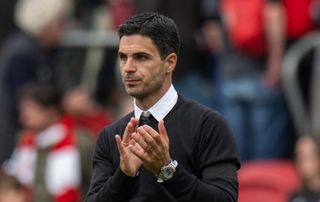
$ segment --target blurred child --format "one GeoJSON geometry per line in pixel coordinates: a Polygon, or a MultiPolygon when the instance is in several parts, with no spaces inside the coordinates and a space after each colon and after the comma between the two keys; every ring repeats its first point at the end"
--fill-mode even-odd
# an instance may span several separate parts
{"type": "Polygon", "coordinates": [[[13,149],[15,136],[14,135],[19,127],[17,115],[17,94],[26,83],[33,81],[50,82],[54,83],[59,81],[58,72],[55,63],[55,49],[66,27],[69,14],[73,7],[72,0],[17,0],[15,5],[14,18],[17,29],[1,44],[0,51],[0,124],[1,129],[0,132],[0,164],[9,158],[13,149]]]}
{"type": "Polygon", "coordinates": [[[23,88],[19,95],[19,109],[20,119],[23,129],[18,143],[11,158],[6,167],[6,171],[10,174],[14,175],[20,182],[31,190],[34,202],[77,202],[81,200],[81,193],[84,191],[82,186],[90,182],[84,182],[88,178],[88,170],[85,166],[90,166],[90,160],[92,140],[88,135],[86,140],[84,135],[80,136],[74,125],[72,119],[63,115],[60,104],[61,96],[57,90],[49,85],[33,83],[28,85],[23,88]]]}

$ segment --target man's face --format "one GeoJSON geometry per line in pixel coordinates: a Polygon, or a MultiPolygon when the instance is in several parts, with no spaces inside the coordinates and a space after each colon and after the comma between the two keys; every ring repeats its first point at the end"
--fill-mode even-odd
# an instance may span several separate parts
{"type": "Polygon", "coordinates": [[[151,39],[149,37],[138,35],[131,35],[129,36],[123,36],[120,41],[119,46],[120,67],[121,75],[124,84],[128,94],[138,99],[143,99],[147,97],[154,96],[159,96],[166,89],[163,87],[168,85],[168,82],[171,83],[171,78],[169,75],[167,58],[162,61],[158,50],[151,39]]]}

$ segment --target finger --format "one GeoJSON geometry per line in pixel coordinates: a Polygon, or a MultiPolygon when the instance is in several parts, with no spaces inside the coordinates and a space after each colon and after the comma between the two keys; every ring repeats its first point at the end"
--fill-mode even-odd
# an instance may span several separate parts
{"type": "Polygon", "coordinates": [[[148,143],[149,143],[154,140],[154,137],[146,130],[144,126],[142,126],[138,128],[137,131],[142,138],[148,143]]]}
{"type": "Polygon", "coordinates": [[[137,156],[140,160],[144,162],[146,161],[148,157],[147,158],[148,153],[146,153],[142,147],[137,143],[136,143],[132,145],[131,144],[129,148],[132,153],[137,156]]]}
{"type": "Polygon", "coordinates": [[[141,133],[134,133],[133,132],[132,137],[135,141],[135,142],[141,146],[143,150],[146,150],[144,151],[148,150],[149,146],[148,145],[144,139],[140,134],[141,133]]]}
{"type": "MultiPolygon", "coordinates": [[[[141,144],[141,145],[146,152],[151,154],[156,155],[160,153],[161,153],[162,149],[160,148],[163,148],[161,140],[159,135],[158,134],[154,135],[157,137],[154,137],[147,132],[144,127],[140,127],[137,129],[137,133],[141,136],[141,138],[145,143],[147,145],[141,144]]],[[[152,130],[154,131],[153,128],[152,130]]]]}
{"type": "Polygon", "coordinates": [[[144,125],[140,127],[137,129],[142,129],[146,131],[148,134],[152,136],[152,138],[154,138],[158,136],[160,134],[158,132],[148,125],[144,125]]]}
{"type": "Polygon", "coordinates": [[[120,155],[124,155],[125,153],[125,151],[123,147],[122,142],[120,135],[117,134],[115,137],[115,138],[117,144],[118,150],[120,154],[120,155]]]}
{"type": "Polygon", "coordinates": [[[136,127],[137,127],[139,123],[139,119],[132,117],[131,120],[132,126],[133,124],[134,129],[136,129],[136,127]]]}
{"type": "Polygon", "coordinates": [[[162,148],[165,152],[165,163],[171,162],[170,161],[171,157],[170,159],[169,148],[169,138],[165,127],[164,122],[163,120],[160,120],[158,126],[159,131],[159,135],[162,140],[163,144],[162,146],[163,146],[162,148]]]}
{"type": "MultiPolygon", "coordinates": [[[[161,138],[161,137],[158,132],[151,127],[147,125],[142,126],[143,128],[143,129],[147,132],[145,133],[152,137],[152,142],[151,141],[147,143],[151,143],[153,142],[153,144],[158,146],[163,147],[163,143],[164,144],[162,139],[161,138]]],[[[146,137],[148,136],[145,137],[148,142],[150,140],[146,137]]]]}
{"type": "Polygon", "coordinates": [[[166,129],[164,123],[163,119],[162,121],[161,119],[158,124],[159,133],[161,138],[164,139],[168,144],[169,140],[166,129]]]}
{"type": "Polygon", "coordinates": [[[132,117],[130,121],[127,125],[124,132],[123,139],[124,142],[128,142],[131,137],[131,134],[135,131],[136,125],[135,127],[135,123],[134,119],[136,119],[132,117]]]}

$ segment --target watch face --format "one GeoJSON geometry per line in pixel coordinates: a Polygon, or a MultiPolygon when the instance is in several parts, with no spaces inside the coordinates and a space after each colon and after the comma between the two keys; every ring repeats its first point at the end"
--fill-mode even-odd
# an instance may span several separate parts
{"type": "Polygon", "coordinates": [[[170,167],[167,167],[167,168],[163,170],[163,176],[167,179],[172,177],[174,173],[174,168],[170,167]]]}
{"type": "Polygon", "coordinates": [[[165,166],[164,165],[161,169],[161,171],[158,177],[157,182],[161,183],[172,178],[175,172],[175,170],[178,164],[177,161],[171,161],[171,163],[169,165],[165,166]]]}

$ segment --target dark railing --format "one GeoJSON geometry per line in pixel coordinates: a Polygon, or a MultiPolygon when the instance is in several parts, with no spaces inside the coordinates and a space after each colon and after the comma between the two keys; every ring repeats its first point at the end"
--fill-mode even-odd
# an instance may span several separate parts
{"type": "Polygon", "coordinates": [[[308,34],[291,46],[284,58],[282,76],[284,91],[287,98],[296,131],[297,131],[298,135],[311,134],[316,134],[320,135],[320,75],[320,32],[313,32],[308,34]],[[302,89],[299,85],[298,73],[299,67],[299,62],[305,57],[307,53],[314,49],[315,57],[311,64],[313,65],[311,75],[311,79],[309,88],[310,90],[310,104],[307,104],[304,102],[302,89]]]}

